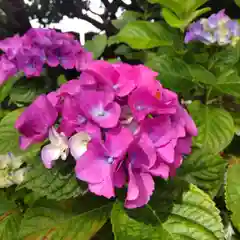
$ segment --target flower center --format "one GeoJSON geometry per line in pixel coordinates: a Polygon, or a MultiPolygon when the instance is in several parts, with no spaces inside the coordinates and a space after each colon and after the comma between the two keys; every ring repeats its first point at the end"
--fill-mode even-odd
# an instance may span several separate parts
{"type": "Polygon", "coordinates": [[[112,157],[107,157],[106,161],[107,161],[108,164],[112,164],[114,162],[114,158],[112,157]]]}

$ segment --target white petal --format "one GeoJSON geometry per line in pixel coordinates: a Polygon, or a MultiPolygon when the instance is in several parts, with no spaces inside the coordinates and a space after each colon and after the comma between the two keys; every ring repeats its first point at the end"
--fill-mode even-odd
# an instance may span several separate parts
{"type": "Polygon", "coordinates": [[[7,154],[5,155],[0,155],[0,169],[4,169],[10,166],[12,161],[9,155],[7,154]]]}
{"type": "Polygon", "coordinates": [[[48,168],[52,168],[53,162],[54,161],[58,159],[61,155],[62,151],[61,148],[52,144],[50,144],[43,147],[41,153],[41,158],[45,167],[48,168]]]}
{"type": "Polygon", "coordinates": [[[89,135],[85,132],[80,132],[76,134],[69,139],[69,145],[71,154],[76,160],[86,152],[88,143],[91,139],[89,135]]]}
{"type": "Polygon", "coordinates": [[[65,161],[66,160],[68,155],[69,155],[69,149],[68,148],[62,152],[61,155],[61,159],[65,161]]]}
{"type": "Polygon", "coordinates": [[[24,177],[26,173],[28,170],[28,168],[26,167],[19,169],[13,173],[12,179],[11,180],[16,184],[20,184],[24,181],[24,177]]]}
{"type": "Polygon", "coordinates": [[[18,169],[23,163],[22,157],[21,156],[15,157],[13,154],[12,156],[12,160],[11,165],[12,169],[18,169]]]}
{"type": "Polygon", "coordinates": [[[0,188],[5,188],[9,187],[14,184],[11,180],[7,179],[9,178],[5,176],[0,176],[0,188]]]}
{"type": "Polygon", "coordinates": [[[60,134],[56,131],[54,127],[52,127],[51,129],[50,127],[49,134],[49,139],[51,143],[52,144],[56,146],[61,146],[62,149],[64,149],[68,148],[68,141],[67,137],[63,134],[65,133],[60,133],[60,134]]]}

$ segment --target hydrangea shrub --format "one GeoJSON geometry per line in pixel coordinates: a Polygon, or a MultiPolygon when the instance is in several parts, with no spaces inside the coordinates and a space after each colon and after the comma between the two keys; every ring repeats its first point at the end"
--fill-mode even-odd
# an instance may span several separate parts
{"type": "Polygon", "coordinates": [[[161,4],[163,21],[150,21],[140,14],[129,12],[113,22],[120,29],[117,34],[106,39],[106,35],[100,35],[83,46],[70,34],[58,32],[52,29],[31,29],[21,37],[17,35],[0,41],[1,54],[0,59],[0,169],[1,204],[0,231],[2,239],[77,239],[81,240],[96,239],[148,239],[192,239],[197,240],[238,239],[240,228],[240,190],[238,148],[240,82],[239,69],[240,49],[238,21],[230,18],[224,9],[217,13],[209,13],[208,19],[201,16],[211,10],[203,7],[205,0],[193,1],[187,0],[185,5],[179,0],[174,1],[148,0],[153,4],[161,4]],[[101,53],[109,46],[113,47],[117,59],[105,59],[101,53]]]}

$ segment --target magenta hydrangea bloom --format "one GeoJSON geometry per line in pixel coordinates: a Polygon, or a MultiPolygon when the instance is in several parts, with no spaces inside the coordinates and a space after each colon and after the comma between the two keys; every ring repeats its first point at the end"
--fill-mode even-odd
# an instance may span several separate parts
{"type": "Polygon", "coordinates": [[[46,95],[41,95],[29,106],[25,110],[17,120],[15,124],[15,128],[21,133],[20,140],[20,148],[24,149],[28,148],[31,144],[40,142],[46,139],[50,127],[52,127],[56,120],[58,115],[56,110],[49,101],[46,95]]]}
{"type": "Polygon", "coordinates": [[[126,208],[134,208],[143,206],[149,201],[154,191],[154,177],[160,177],[166,179],[173,177],[183,161],[183,156],[191,152],[192,137],[197,135],[196,126],[186,110],[181,106],[175,93],[162,87],[161,83],[156,80],[157,73],[142,65],[132,66],[123,63],[113,64],[101,60],[92,62],[83,68],[79,79],[71,80],[64,84],[57,90],[35,101],[19,119],[16,125],[22,135],[27,139],[31,140],[29,144],[44,140],[49,133],[50,143],[42,148],[41,154],[44,165],[49,169],[58,158],[65,159],[69,152],[76,161],[75,172],[78,179],[87,183],[90,191],[98,195],[108,198],[115,197],[115,188],[121,188],[127,185],[127,193],[125,203],[126,208]],[[51,127],[56,122],[58,126],[55,132],[51,127]],[[44,116],[40,116],[44,108],[44,116]],[[40,111],[39,108],[41,102],[42,106],[40,111]],[[59,121],[55,120],[59,115],[59,121]]]}
{"type": "Polygon", "coordinates": [[[188,43],[192,41],[200,41],[208,45],[211,44],[225,45],[230,44],[234,46],[235,46],[238,41],[240,38],[240,27],[239,23],[235,20],[230,19],[225,13],[225,10],[223,9],[216,14],[212,14],[209,18],[203,18],[196,22],[195,22],[189,26],[188,30],[185,37],[185,43],[188,43]]]}

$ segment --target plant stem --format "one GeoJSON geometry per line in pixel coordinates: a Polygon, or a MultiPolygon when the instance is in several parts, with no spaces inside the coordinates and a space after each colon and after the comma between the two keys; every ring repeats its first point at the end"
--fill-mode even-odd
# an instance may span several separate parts
{"type": "Polygon", "coordinates": [[[209,87],[206,92],[206,94],[205,103],[208,104],[208,102],[212,89],[212,87],[209,87]]]}

